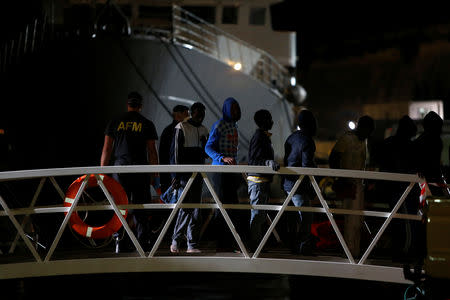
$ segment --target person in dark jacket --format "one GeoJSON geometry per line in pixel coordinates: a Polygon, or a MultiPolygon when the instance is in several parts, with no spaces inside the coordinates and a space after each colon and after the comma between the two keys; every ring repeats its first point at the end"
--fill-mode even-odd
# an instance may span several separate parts
{"type": "MultiPolygon", "coordinates": [[[[423,119],[423,127],[424,131],[418,138],[413,141],[413,148],[415,152],[415,159],[417,167],[417,173],[426,180],[427,183],[444,183],[442,176],[442,170],[441,157],[443,149],[443,143],[441,136],[443,124],[443,120],[438,114],[433,111],[428,112],[423,119]]],[[[413,237],[412,258],[421,262],[425,258],[426,252],[426,228],[423,224],[413,223],[416,227],[413,227],[413,237]]],[[[430,191],[433,196],[445,196],[446,192],[443,188],[432,185],[428,185],[430,191]]]]}
{"type": "Polygon", "coordinates": [[[413,120],[408,115],[404,115],[399,121],[396,133],[392,136],[385,139],[381,145],[381,149],[379,159],[379,167],[380,171],[385,172],[407,173],[412,174],[416,173],[416,168],[414,166],[414,154],[411,150],[413,146],[412,138],[417,134],[417,127],[413,120]]]}
{"type": "MultiPolygon", "coordinates": [[[[176,125],[175,132],[171,148],[171,164],[204,164],[206,156],[204,149],[208,136],[208,130],[202,125],[205,115],[205,107],[202,103],[196,102],[190,107],[191,118],[176,125]]],[[[185,209],[181,208],[178,212],[178,216],[175,225],[170,250],[173,254],[179,252],[179,244],[186,234],[187,242],[187,253],[195,253],[202,252],[197,248],[201,223],[201,215],[198,208],[192,209],[185,209]]],[[[201,199],[203,177],[198,173],[184,199],[184,203],[200,203],[201,199]]],[[[184,188],[193,173],[175,173],[173,176],[175,180],[174,184],[180,188],[184,188]]]]}
{"type": "MultiPolygon", "coordinates": [[[[158,150],[159,158],[159,163],[162,165],[170,165],[170,151],[176,125],[184,120],[189,117],[189,107],[182,105],[176,105],[173,109],[172,113],[173,117],[172,123],[167,126],[163,131],[160,137],[159,152],[158,150]]],[[[164,193],[171,184],[172,179],[170,173],[160,173],[160,181],[161,193],[164,193]]]]}
{"type": "MultiPolygon", "coordinates": [[[[314,156],[316,148],[313,138],[317,129],[317,122],[312,112],[308,110],[302,110],[298,116],[298,125],[300,129],[292,133],[287,139],[285,143],[285,148],[284,165],[287,167],[307,167],[311,168],[316,167],[314,160],[314,156]]],[[[314,247],[311,233],[312,213],[303,213],[298,211],[298,220],[292,219],[292,216],[288,219],[290,238],[289,242],[291,249],[295,253],[299,253],[305,255],[311,255],[314,247]],[[296,227],[297,220],[300,222],[300,228],[298,233],[296,227]]],[[[308,178],[304,178],[302,183],[296,191],[292,198],[293,204],[298,207],[305,205],[310,205],[311,196],[310,193],[310,183],[308,178]]],[[[298,178],[298,176],[285,176],[283,183],[284,191],[289,194],[298,178]]]]}
{"type": "MultiPolygon", "coordinates": [[[[443,148],[443,143],[441,136],[443,124],[443,120],[438,114],[431,110],[423,119],[423,127],[424,131],[413,143],[415,150],[415,156],[417,164],[417,171],[419,175],[424,177],[428,183],[442,183],[441,157],[443,148]]],[[[435,195],[442,195],[443,191],[441,188],[433,186],[429,186],[432,194],[435,195]]]]}
{"type": "MultiPolygon", "coordinates": [[[[113,165],[136,165],[147,164],[158,165],[158,157],[156,147],[157,133],[153,122],[141,115],[143,98],[138,92],[132,92],[128,95],[127,102],[127,112],[110,121],[105,131],[105,135],[104,144],[101,157],[101,166],[107,166],[113,156],[113,165]]],[[[123,173],[121,174],[113,174],[113,178],[115,179],[122,185],[128,196],[129,201],[134,204],[149,203],[151,199],[150,188],[151,179],[148,173],[123,173]]],[[[147,212],[143,210],[136,210],[131,213],[130,219],[134,221],[137,238],[144,250],[148,249],[150,245],[151,232],[147,212]]],[[[126,237],[122,247],[126,247],[129,241],[126,237]]],[[[157,178],[157,172],[152,175],[157,178]]],[[[122,250],[130,250],[131,248],[122,250]]]]}
{"type": "MultiPolygon", "coordinates": [[[[269,111],[265,110],[258,110],[254,116],[254,121],[258,127],[255,132],[250,142],[249,151],[249,158],[248,165],[265,166],[271,167],[273,171],[278,171],[280,166],[274,159],[274,152],[270,138],[271,134],[268,130],[272,129],[273,123],[272,117],[269,111]]],[[[248,192],[251,205],[266,204],[268,203],[270,191],[270,183],[272,180],[272,175],[266,174],[261,174],[249,173],[247,178],[248,184],[248,192]]],[[[251,246],[255,250],[262,238],[261,228],[266,218],[267,212],[262,210],[251,209],[250,226],[251,246]]]]}
{"type": "MultiPolygon", "coordinates": [[[[412,138],[417,134],[417,126],[409,116],[405,115],[399,121],[395,135],[389,137],[384,140],[380,146],[379,156],[378,154],[379,170],[382,172],[407,173],[412,174],[416,173],[415,161],[412,138]]],[[[392,254],[394,259],[404,259],[410,250],[412,239],[411,224],[409,220],[403,220],[393,219],[390,226],[393,235],[392,242],[392,254]]],[[[392,210],[407,187],[409,183],[390,181],[377,182],[377,189],[382,196],[387,196],[390,208],[392,210]]],[[[404,213],[417,214],[418,205],[417,195],[410,194],[397,212],[404,213]]]]}

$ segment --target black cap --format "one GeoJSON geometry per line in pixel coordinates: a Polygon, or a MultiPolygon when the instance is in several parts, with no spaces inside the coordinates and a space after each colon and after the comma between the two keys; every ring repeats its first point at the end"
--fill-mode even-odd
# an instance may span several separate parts
{"type": "Polygon", "coordinates": [[[128,94],[127,103],[130,105],[142,105],[143,98],[142,97],[138,92],[132,92],[128,94]]]}
{"type": "Polygon", "coordinates": [[[176,105],[173,109],[172,111],[175,113],[176,112],[182,112],[187,111],[190,109],[187,106],[183,105],[176,105]]]}

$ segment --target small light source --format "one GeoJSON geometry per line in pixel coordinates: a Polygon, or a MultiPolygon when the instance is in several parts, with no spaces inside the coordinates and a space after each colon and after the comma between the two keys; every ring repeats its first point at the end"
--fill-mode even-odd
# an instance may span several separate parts
{"type": "Polygon", "coordinates": [[[290,82],[291,86],[296,86],[296,79],[293,75],[290,79],[290,82]]]}
{"type": "Polygon", "coordinates": [[[96,33],[92,34],[92,38],[96,38],[96,34],[94,34],[96,33]]]}
{"type": "Polygon", "coordinates": [[[242,64],[238,62],[234,64],[233,68],[238,71],[242,69],[242,64]]]}
{"type": "Polygon", "coordinates": [[[182,46],[188,49],[192,50],[193,48],[193,46],[189,44],[182,44],[182,46]]]}
{"type": "Polygon", "coordinates": [[[355,122],[351,121],[348,122],[348,127],[352,130],[353,130],[357,127],[356,126],[355,122]]]}

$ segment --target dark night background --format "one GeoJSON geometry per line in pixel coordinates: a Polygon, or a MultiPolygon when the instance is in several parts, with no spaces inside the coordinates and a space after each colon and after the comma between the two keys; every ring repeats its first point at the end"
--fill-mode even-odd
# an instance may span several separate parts
{"type": "MultiPolygon", "coordinates": [[[[272,7],[274,28],[278,30],[292,30],[297,32],[298,51],[297,82],[303,86],[308,94],[304,104],[316,114],[319,124],[319,138],[326,140],[334,140],[337,133],[344,129],[347,121],[363,114],[363,104],[382,104],[418,100],[443,100],[446,118],[450,115],[450,14],[445,3],[423,2],[414,5],[412,1],[394,4],[380,1],[360,1],[355,4],[338,2],[331,4],[324,2],[292,0],[287,0],[272,7]]],[[[0,8],[0,45],[11,38],[36,16],[40,14],[40,1],[30,0],[1,1],[0,8]]],[[[292,277],[296,295],[306,292],[313,293],[317,289],[329,293],[329,299],[336,297],[336,289],[345,298],[355,288],[355,284],[342,284],[329,290],[316,286],[311,278],[292,277]]],[[[366,297],[383,298],[387,299],[394,296],[400,300],[405,286],[395,287],[395,293],[390,285],[377,283],[372,286],[359,285],[366,290],[366,297]]],[[[14,101],[14,95],[5,95],[0,93],[0,101],[14,101]]],[[[161,283],[160,292],[166,294],[165,285],[170,279],[161,283]]],[[[327,286],[329,280],[324,280],[323,287],[327,286]]],[[[48,107],[54,110],[60,107],[48,107]]],[[[23,87],[28,88],[26,81],[23,87]]],[[[29,107],[24,110],[33,110],[29,107]]]]}
{"type": "MultiPolygon", "coordinates": [[[[341,126],[340,120],[357,117],[362,114],[361,105],[368,103],[384,103],[400,101],[440,99],[448,102],[450,95],[450,15],[442,2],[429,2],[417,4],[406,2],[371,1],[362,3],[318,3],[311,1],[286,0],[272,6],[272,11],[274,30],[296,30],[298,58],[297,68],[298,82],[306,89],[308,96],[305,105],[317,112],[321,125],[320,137],[325,139],[332,138],[337,133],[332,129],[341,126]],[[333,111],[328,111],[329,105],[333,105],[333,111]]],[[[3,2],[0,14],[1,29],[0,33],[1,41],[8,39],[18,30],[23,30],[24,24],[40,13],[39,1],[25,0],[3,2]]],[[[448,104],[445,108],[446,116],[450,115],[448,104]]]]}
{"type": "MultiPolygon", "coordinates": [[[[363,105],[372,104],[381,108],[386,104],[403,103],[410,101],[443,100],[446,119],[450,114],[449,100],[450,96],[450,17],[442,3],[429,2],[417,4],[402,2],[395,2],[372,1],[354,4],[333,3],[329,4],[288,0],[273,7],[275,29],[295,30],[297,34],[298,64],[298,81],[306,90],[308,94],[305,105],[316,112],[319,123],[319,138],[332,141],[338,132],[344,129],[347,121],[368,112],[363,105]]],[[[396,121],[395,117],[389,116],[384,120],[376,120],[381,123],[378,134],[380,139],[383,133],[382,126],[389,126],[396,121]]],[[[389,113],[381,111],[379,115],[389,113]]]]}
{"type": "MultiPolygon", "coordinates": [[[[392,109],[387,111],[386,104],[407,103],[408,101],[443,100],[446,119],[450,114],[450,83],[450,15],[443,3],[431,2],[416,4],[405,2],[372,1],[361,3],[319,3],[312,1],[286,0],[271,7],[273,26],[275,30],[288,30],[297,32],[297,82],[305,88],[307,97],[303,105],[313,111],[318,119],[319,127],[317,139],[324,141],[334,141],[338,135],[347,129],[347,122],[365,114],[381,116],[377,123],[376,137],[380,139],[384,137],[384,129],[393,125],[400,116],[408,112],[392,109]],[[370,109],[366,108],[368,104],[372,105],[370,109]],[[373,111],[377,106],[379,111],[373,111]]],[[[39,1],[27,0],[3,2],[0,11],[0,43],[11,38],[37,15],[41,14],[39,1]]],[[[327,150],[318,149],[323,155],[327,150]]]]}

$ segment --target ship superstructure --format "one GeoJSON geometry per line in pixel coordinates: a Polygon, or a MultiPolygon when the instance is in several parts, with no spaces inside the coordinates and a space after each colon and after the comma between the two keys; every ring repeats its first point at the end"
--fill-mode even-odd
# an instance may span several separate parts
{"type": "MultiPolygon", "coordinates": [[[[6,81],[18,98],[33,102],[38,107],[26,118],[31,122],[37,118],[43,107],[55,105],[64,109],[64,115],[52,114],[51,118],[43,118],[47,126],[59,125],[46,133],[50,149],[65,149],[65,153],[52,150],[41,153],[41,162],[56,166],[97,165],[104,127],[109,118],[124,110],[124,99],[130,90],[136,90],[144,95],[145,100],[143,113],[154,122],[159,134],[171,121],[170,110],[177,104],[189,105],[196,101],[204,102],[207,108],[205,124],[209,128],[220,116],[223,100],[231,96],[240,102],[243,114],[239,123],[240,137],[240,162],[246,161],[248,143],[255,128],[252,115],[259,109],[269,109],[275,119],[273,142],[276,154],[281,158],[284,141],[293,128],[294,112],[292,106],[300,102],[299,86],[295,83],[295,32],[277,32],[271,29],[270,5],[276,1],[43,1],[45,17],[27,27],[26,32],[20,35],[13,48],[6,46],[5,51],[10,54],[1,69],[14,76],[6,76],[6,81]],[[35,89],[17,91],[23,80],[29,81],[33,78],[35,89]],[[14,63],[31,59],[32,64],[23,65],[18,69],[14,63]],[[58,133],[71,136],[70,140],[55,139],[58,133]],[[30,47],[32,42],[37,53],[31,58],[30,47]]],[[[9,123],[18,134],[26,132],[25,127],[11,119],[9,123]]],[[[13,111],[18,108],[18,103],[6,104],[6,111],[13,111]]],[[[26,163],[25,167],[34,167],[26,163]]]]}

